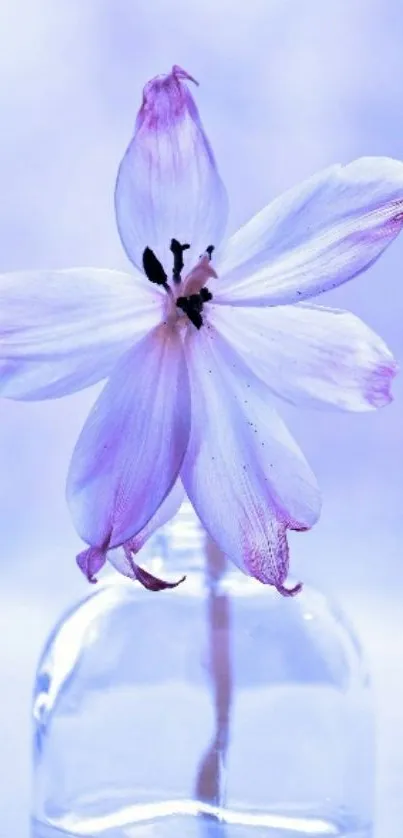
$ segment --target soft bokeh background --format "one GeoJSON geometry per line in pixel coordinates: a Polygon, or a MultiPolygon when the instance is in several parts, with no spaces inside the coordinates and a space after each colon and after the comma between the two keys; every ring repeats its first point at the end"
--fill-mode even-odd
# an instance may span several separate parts
{"type": "MultiPolygon", "coordinates": [[[[202,82],[197,98],[231,198],[231,231],[280,191],[327,164],[373,153],[403,158],[402,92],[403,88],[403,6],[400,0],[259,0],[236,4],[233,0],[54,0],[2,0],[0,7],[0,270],[86,265],[126,268],[126,261],[115,229],[112,198],[116,169],[130,134],[144,81],[178,62],[202,82]]],[[[326,497],[322,520],[313,532],[294,539],[294,565],[302,577],[339,596],[360,632],[374,671],[379,717],[379,838],[401,838],[403,827],[399,798],[403,791],[403,700],[401,591],[403,583],[402,539],[403,377],[395,383],[395,404],[376,415],[346,415],[285,411],[296,436],[316,469],[326,497]]],[[[74,556],[79,546],[64,503],[63,486],[72,446],[98,388],[47,405],[0,403],[0,836],[27,836],[26,814],[29,796],[30,690],[36,660],[45,636],[60,612],[89,590],[75,568],[74,556]]],[[[353,309],[386,338],[399,359],[403,359],[403,238],[399,239],[369,274],[328,295],[326,303],[353,309]]]]}

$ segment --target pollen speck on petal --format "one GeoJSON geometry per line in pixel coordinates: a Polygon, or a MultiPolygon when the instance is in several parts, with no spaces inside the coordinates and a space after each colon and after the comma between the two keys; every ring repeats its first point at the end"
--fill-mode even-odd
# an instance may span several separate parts
{"type": "Polygon", "coordinates": [[[362,321],[350,312],[307,304],[266,308],[243,307],[241,317],[236,317],[236,308],[211,305],[209,311],[209,323],[216,327],[231,345],[245,360],[250,368],[269,388],[274,394],[299,407],[367,412],[387,405],[392,399],[391,386],[398,369],[392,354],[383,340],[362,321]]]}
{"type": "Polygon", "coordinates": [[[186,356],[191,368],[191,436],[181,471],[181,476],[187,495],[204,527],[225,555],[235,562],[242,571],[264,584],[273,586],[285,596],[288,590],[285,586],[289,568],[288,530],[302,531],[312,527],[320,514],[320,495],[315,478],[301,452],[276,413],[270,406],[266,387],[250,373],[243,361],[211,326],[200,333],[189,332],[186,338],[186,356]]]}
{"type": "Polygon", "coordinates": [[[343,284],[370,268],[401,231],[403,224],[403,165],[401,161],[380,157],[368,157],[356,160],[346,166],[333,166],[317,174],[278,198],[254,217],[231,238],[220,255],[220,294],[215,301],[226,304],[260,306],[284,305],[303,301],[343,284]]]}

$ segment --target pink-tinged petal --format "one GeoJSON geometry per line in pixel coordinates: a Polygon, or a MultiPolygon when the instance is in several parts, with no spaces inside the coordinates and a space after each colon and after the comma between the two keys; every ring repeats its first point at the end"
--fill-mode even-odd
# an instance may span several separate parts
{"type": "Polygon", "coordinates": [[[95,575],[104,565],[107,559],[113,564],[120,573],[138,582],[148,590],[155,592],[168,589],[173,589],[179,586],[186,579],[185,575],[175,582],[170,582],[162,579],[152,574],[134,561],[131,541],[128,541],[122,546],[109,551],[102,549],[91,547],[79,554],[76,559],[78,566],[90,583],[95,584],[98,580],[95,575]]]}
{"type": "Polygon", "coordinates": [[[152,518],[174,485],[187,447],[190,425],[190,402],[188,376],[181,340],[176,331],[162,324],[128,351],[118,363],[112,375],[91,412],[76,446],[70,467],[67,486],[67,494],[74,522],[81,537],[91,546],[105,550],[121,545],[141,532],[152,518]]]}
{"type": "Polygon", "coordinates": [[[133,567],[135,568],[135,578],[147,589],[155,592],[163,590],[172,589],[177,587],[185,581],[186,576],[181,577],[180,579],[174,582],[169,582],[153,575],[143,568],[133,563],[133,567]]]}
{"type": "Polygon", "coordinates": [[[161,317],[161,300],[152,291],[145,277],[134,271],[132,275],[109,270],[89,268],[78,268],[69,270],[11,273],[0,276],[0,396],[16,399],[34,400],[60,397],[88,386],[106,377],[127,348],[157,324],[161,317]]]}
{"type": "Polygon", "coordinates": [[[262,542],[251,539],[249,533],[244,545],[245,556],[243,569],[250,575],[265,584],[273,584],[283,596],[288,597],[298,594],[302,589],[302,583],[300,582],[289,588],[285,583],[289,569],[289,547],[287,537],[287,528],[282,521],[273,516],[268,516],[265,507],[255,507],[256,523],[260,523],[261,528],[266,531],[267,546],[265,546],[264,560],[262,560],[262,542]]]}
{"type": "MultiPolygon", "coordinates": [[[[171,490],[152,517],[147,523],[142,530],[130,539],[130,548],[133,554],[137,554],[152,535],[175,516],[184,500],[184,491],[180,480],[177,480],[171,490]]],[[[108,559],[119,571],[120,569],[117,563],[122,556],[123,552],[119,547],[118,549],[108,552],[108,559]]]]}
{"type": "Polygon", "coordinates": [[[329,408],[360,412],[373,410],[388,404],[392,401],[391,385],[398,368],[394,358],[381,338],[356,316],[346,311],[304,304],[269,308],[209,306],[209,320],[246,362],[252,371],[278,396],[296,405],[317,408],[329,408]]]}
{"type": "Polygon", "coordinates": [[[107,560],[122,574],[138,581],[150,590],[159,590],[176,587],[184,578],[176,582],[167,582],[154,576],[134,562],[134,557],[154,532],[170,520],[178,511],[183,502],[185,495],[181,481],[177,480],[169,493],[151,519],[141,531],[122,546],[108,550],[104,548],[91,547],[79,554],[76,560],[79,567],[90,583],[97,583],[96,576],[107,560]]]}
{"type": "Polygon", "coordinates": [[[260,212],[231,238],[221,255],[217,269],[218,273],[226,276],[218,283],[214,296],[216,302],[238,305],[274,305],[298,302],[339,286],[369,268],[396,237],[403,226],[403,163],[389,158],[362,158],[344,167],[334,166],[322,172],[281,196],[260,212]]]}
{"type": "Polygon", "coordinates": [[[178,511],[183,502],[185,493],[181,481],[177,480],[172,489],[151,519],[141,531],[122,546],[107,551],[106,557],[118,572],[127,577],[138,581],[145,587],[150,590],[156,591],[175,588],[184,581],[185,577],[173,582],[168,582],[152,574],[137,564],[134,558],[144,545],[147,540],[161,527],[170,520],[178,511]]]}
{"type": "Polygon", "coordinates": [[[123,575],[139,582],[147,589],[154,592],[178,587],[181,583],[185,581],[185,575],[178,580],[172,581],[168,581],[156,576],[137,564],[134,559],[137,552],[137,544],[135,540],[130,540],[121,546],[107,552],[107,558],[115,568],[123,575]]]}
{"type": "Polygon", "coordinates": [[[173,258],[169,248],[172,238],[192,246],[184,253],[185,263],[191,267],[208,245],[219,245],[226,225],[228,210],[226,192],[218,173],[213,153],[205,133],[193,98],[186,82],[194,80],[176,65],[169,74],[152,79],[144,88],[142,105],[137,118],[134,135],[119,168],[115,196],[116,217],[121,240],[128,256],[134,264],[141,267],[143,252],[147,246],[153,250],[169,274],[172,269],[173,258]]]}
{"type": "Polygon", "coordinates": [[[269,405],[267,388],[250,371],[240,358],[212,326],[206,325],[197,333],[190,330],[185,348],[190,372],[192,416],[190,441],[181,474],[186,492],[205,528],[223,551],[245,572],[265,583],[274,585],[283,593],[288,570],[287,529],[306,530],[314,524],[320,513],[320,497],[315,479],[304,457],[277,414],[269,405]]]}
{"type": "Polygon", "coordinates": [[[91,547],[77,555],[76,560],[78,566],[89,582],[93,584],[98,581],[96,575],[102,568],[106,561],[106,555],[104,550],[91,547]]]}

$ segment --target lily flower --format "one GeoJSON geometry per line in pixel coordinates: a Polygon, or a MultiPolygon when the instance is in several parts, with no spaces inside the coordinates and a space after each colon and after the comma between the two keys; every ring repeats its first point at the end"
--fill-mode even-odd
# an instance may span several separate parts
{"type": "Polygon", "coordinates": [[[157,579],[136,563],[136,555],[148,537],[177,511],[185,492],[201,522],[218,546],[243,572],[292,596],[302,587],[286,587],[289,564],[287,530],[303,531],[312,527],[320,513],[320,492],[310,467],[275,409],[274,396],[298,406],[368,412],[391,402],[390,386],[397,367],[384,341],[352,313],[314,305],[311,299],[359,275],[373,264],[399,233],[403,223],[403,163],[387,158],[362,158],[345,166],[333,165],[273,201],[226,241],[227,196],[190,90],[191,76],[176,65],[169,74],[152,79],[145,88],[132,139],[119,168],[114,199],[119,234],[132,267],[129,273],[92,267],[17,273],[0,276],[0,396],[23,400],[58,398],[109,378],[87,420],[73,454],[67,482],[67,496],[75,526],[87,547],[76,560],[91,582],[106,560],[153,591],[176,584],[157,579]]]}

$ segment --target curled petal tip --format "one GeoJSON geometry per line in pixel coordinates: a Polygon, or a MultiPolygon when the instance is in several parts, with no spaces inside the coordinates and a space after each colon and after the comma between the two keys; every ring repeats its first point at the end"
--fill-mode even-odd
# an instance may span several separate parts
{"type": "Polygon", "coordinates": [[[77,555],[76,560],[78,566],[81,571],[92,585],[98,582],[96,575],[105,563],[106,559],[105,551],[99,548],[91,547],[77,555]]]}
{"type": "MultiPolygon", "coordinates": [[[[312,527],[312,524],[308,525],[300,523],[297,521],[292,520],[287,523],[287,527],[291,530],[295,532],[305,532],[309,531],[312,527]]],[[[318,504],[320,504],[320,498],[317,499],[318,504]]],[[[319,507],[318,512],[319,514],[320,508],[320,507],[319,507]]]]}
{"type": "Polygon", "coordinates": [[[143,103],[138,116],[137,126],[141,127],[144,121],[149,128],[161,128],[164,123],[168,124],[183,115],[192,106],[192,96],[182,82],[189,81],[198,86],[198,81],[176,64],[174,65],[170,73],[159,75],[153,78],[146,83],[143,90],[143,103]]]}
{"type": "Polygon", "coordinates": [[[192,76],[186,71],[178,65],[173,65],[172,70],[172,75],[179,79],[193,82],[197,86],[199,86],[199,82],[192,76]]]}
{"type": "Polygon", "coordinates": [[[285,587],[284,585],[280,585],[276,586],[277,591],[284,597],[293,597],[300,593],[303,587],[303,583],[299,582],[294,586],[290,588],[285,587]]]}
{"type": "Polygon", "coordinates": [[[153,575],[141,567],[133,563],[133,569],[135,577],[140,584],[148,590],[156,592],[162,590],[173,589],[177,587],[186,580],[186,576],[184,576],[175,582],[169,582],[153,575]]]}
{"type": "Polygon", "coordinates": [[[126,574],[131,578],[135,579],[144,587],[148,590],[156,592],[162,590],[173,589],[185,581],[186,576],[184,576],[175,582],[169,582],[153,575],[148,571],[134,562],[133,555],[133,540],[130,540],[123,545],[123,549],[129,572],[126,569],[126,574]]]}

